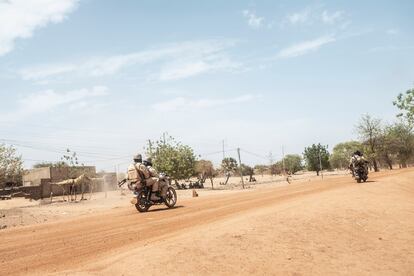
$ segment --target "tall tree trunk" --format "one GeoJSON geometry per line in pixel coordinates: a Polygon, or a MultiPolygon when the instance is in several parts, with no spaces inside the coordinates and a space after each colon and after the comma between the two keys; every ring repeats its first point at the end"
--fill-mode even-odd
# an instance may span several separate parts
{"type": "Polygon", "coordinates": [[[227,175],[226,181],[225,181],[224,185],[227,185],[230,175],[227,175]]]}
{"type": "Polygon", "coordinates": [[[206,174],[203,173],[201,176],[200,181],[203,185],[204,184],[207,177],[206,174]]]}
{"type": "Polygon", "coordinates": [[[374,171],[377,172],[379,171],[377,161],[376,159],[373,159],[373,163],[374,171]]]}
{"type": "Polygon", "coordinates": [[[211,177],[210,179],[212,190],[214,189],[213,182],[213,178],[211,177]]]}
{"type": "Polygon", "coordinates": [[[387,163],[388,166],[390,170],[393,170],[392,161],[388,154],[385,154],[384,158],[386,163],[387,163]]]}

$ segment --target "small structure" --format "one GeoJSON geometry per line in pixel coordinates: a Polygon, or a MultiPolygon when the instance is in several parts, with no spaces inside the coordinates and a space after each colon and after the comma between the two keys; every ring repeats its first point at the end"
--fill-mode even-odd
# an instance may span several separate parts
{"type": "Polygon", "coordinates": [[[56,183],[68,179],[73,179],[78,177],[83,174],[89,177],[96,177],[96,168],[93,166],[83,166],[75,167],[63,166],[61,167],[47,167],[32,169],[23,175],[23,186],[37,186],[47,182],[51,182],[56,183]]]}
{"type": "Polygon", "coordinates": [[[96,176],[96,168],[93,166],[83,166],[75,167],[63,166],[61,167],[46,167],[33,169],[26,172],[23,176],[23,187],[19,187],[23,192],[30,194],[30,198],[36,199],[43,198],[48,198],[52,194],[56,196],[67,194],[71,194],[70,193],[71,184],[58,186],[59,185],[52,185],[52,183],[57,183],[69,179],[74,179],[84,174],[87,176],[92,178],[96,176]]]}
{"type": "MultiPolygon", "coordinates": [[[[19,187],[14,187],[14,195],[18,194],[35,200],[44,198],[48,198],[52,196],[70,195],[77,190],[82,193],[87,192],[98,192],[110,190],[115,190],[117,187],[117,180],[116,173],[101,173],[97,174],[95,166],[83,166],[81,167],[46,167],[33,169],[26,172],[23,177],[23,186],[19,187]],[[77,187],[81,187],[81,189],[76,189],[77,187]]],[[[0,189],[0,196],[5,195],[9,195],[12,193],[7,189],[0,189]]]]}

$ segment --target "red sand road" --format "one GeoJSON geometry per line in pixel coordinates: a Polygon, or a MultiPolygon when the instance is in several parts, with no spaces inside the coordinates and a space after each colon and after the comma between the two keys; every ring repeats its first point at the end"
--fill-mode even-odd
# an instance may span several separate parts
{"type": "Polygon", "coordinates": [[[341,177],[295,184],[274,188],[253,189],[222,195],[218,191],[217,195],[179,201],[178,208],[166,211],[155,207],[152,212],[140,214],[132,207],[50,223],[4,230],[0,232],[0,275],[21,274],[94,274],[98,275],[143,274],[236,274],[351,274],[414,275],[414,169],[378,173],[370,175],[370,182],[358,184],[349,177],[341,177]]]}

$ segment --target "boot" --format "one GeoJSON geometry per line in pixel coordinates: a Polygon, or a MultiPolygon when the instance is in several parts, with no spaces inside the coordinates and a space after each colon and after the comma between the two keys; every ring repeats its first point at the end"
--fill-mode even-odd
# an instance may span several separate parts
{"type": "Polygon", "coordinates": [[[159,201],[160,200],[160,196],[159,198],[155,193],[152,193],[150,199],[153,201],[159,201]]]}

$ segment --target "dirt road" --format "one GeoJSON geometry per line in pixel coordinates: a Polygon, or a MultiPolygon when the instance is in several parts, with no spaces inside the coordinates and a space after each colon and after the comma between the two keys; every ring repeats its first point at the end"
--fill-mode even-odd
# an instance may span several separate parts
{"type": "Polygon", "coordinates": [[[74,219],[0,231],[0,275],[23,274],[94,274],[98,275],[159,274],[187,275],[192,274],[286,274],[290,275],[311,274],[339,274],[414,275],[414,169],[372,174],[369,183],[356,184],[349,176],[308,182],[282,187],[250,190],[179,201],[178,207],[172,210],[161,210],[155,207],[152,212],[138,214],[132,206],[74,219]]]}

